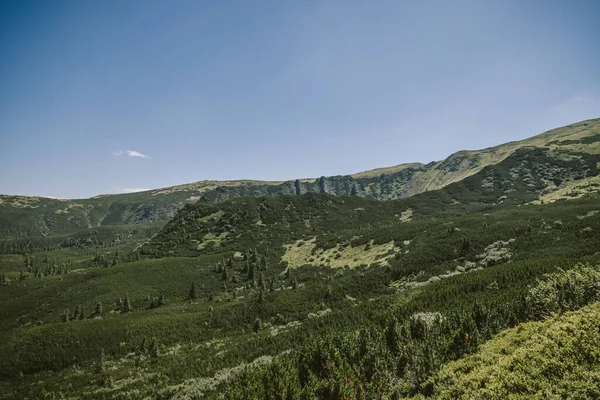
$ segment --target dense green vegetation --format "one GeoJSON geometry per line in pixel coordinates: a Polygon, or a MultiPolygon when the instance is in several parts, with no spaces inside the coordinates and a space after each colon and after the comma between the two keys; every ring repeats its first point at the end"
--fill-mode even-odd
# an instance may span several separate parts
{"type": "MultiPolygon", "coordinates": [[[[83,208],[64,201],[45,236],[21,230],[55,203],[41,199],[35,211],[24,207],[14,214],[4,214],[0,259],[0,398],[179,399],[212,398],[300,398],[359,399],[418,397],[459,398],[525,396],[568,396],[572,389],[574,398],[597,398],[598,359],[592,345],[600,340],[597,327],[600,296],[600,200],[596,183],[600,154],[580,148],[598,143],[588,126],[572,125],[567,136],[555,132],[543,137],[544,148],[508,144],[493,150],[507,153],[494,163],[483,162],[463,179],[410,197],[383,202],[349,189],[349,196],[330,195],[331,181],[315,180],[316,189],[282,195],[274,184],[264,194],[251,182],[220,189],[194,188],[208,197],[188,202],[190,192],[168,188],[148,207],[148,192],[127,198],[99,198],[111,211],[101,220],[88,221],[77,229],[59,217],[83,208]],[[565,199],[542,203],[545,194],[566,192],[565,199]],[[156,217],[154,206],[167,207],[163,217],[156,217]],[[557,362],[551,356],[559,344],[563,347],[557,362]],[[180,196],[175,207],[167,197],[180,196]]],[[[463,173],[470,160],[464,154],[428,168],[444,168],[463,173]]],[[[85,219],[102,209],[94,207],[79,215],[85,219]]],[[[351,179],[385,179],[369,174],[351,179]]],[[[476,157],[492,156],[483,150],[476,157]]],[[[348,183],[339,177],[339,188],[348,183]]],[[[408,174],[404,168],[392,173],[408,174]]]]}
{"type": "Polygon", "coordinates": [[[600,303],[594,303],[593,305],[574,312],[558,315],[545,322],[531,322],[503,332],[481,348],[477,353],[455,362],[450,363],[431,379],[434,398],[445,399],[500,398],[516,397],[543,398],[595,399],[600,397],[600,356],[598,344],[600,337],[598,330],[600,323],[600,303]]]}
{"type": "MultiPolygon", "coordinates": [[[[7,380],[0,388],[8,396],[14,392],[39,396],[42,390],[57,394],[62,391],[92,398],[162,396],[201,392],[203,397],[226,387],[232,397],[249,393],[258,398],[280,385],[290,388],[294,397],[304,394],[365,396],[396,395],[428,394],[433,389],[428,379],[447,362],[472,351],[502,329],[533,318],[529,287],[537,278],[560,267],[568,270],[582,259],[597,260],[600,201],[594,198],[540,205],[482,207],[482,211],[459,216],[441,209],[434,218],[419,217],[427,202],[409,204],[415,209],[413,220],[404,223],[398,216],[407,210],[406,200],[381,203],[358,198],[308,194],[300,197],[241,199],[216,205],[198,205],[183,209],[171,223],[141,248],[142,258],[128,246],[99,250],[58,250],[26,256],[5,256],[2,270],[10,282],[0,289],[2,333],[0,351],[11,356],[0,360],[0,373],[7,380]],[[389,249],[368,265],[329,266],[336,256],[360,247],[363,254],[389,242],[389,249]],[[328,251],[328,260],[291,266],[282,259],[290,242],[297,249],[313,247],[312,252],[328,251]],[[26,270],[22,281],[19,272],[26,264],[45,265],[55,263],[72,265],[67,273],[40,277],[26,270]],[[228,228],[227,240],[197,252],[189,243],[210,230],[215,237],[228,228]],[[302,370],[301,365],[321,362],[333,365],[338,376],[316,369],[302,370]],[[166,243],[176,257],[145,258],[144,254],[155,256],[166,243]],[[257,359],[267,366],[242,372],[239,366],[257,359]],[[108,366],[100,376],[95,371],[101,353],[108,366]],[[341,377],[360,386],[334,387],[341,377]],[[272,389],[261,385],[263,373],[269,373],[272,389]],[[187,239],[176,242],[182,226],[186,227],[187,239]],[[63,381],[73,386],[65,391],[63,381]],[[192,284],[196,298],[190,298],[192,284]]],[[[424,199],[443,197],[423,194],[424,199]]]]}

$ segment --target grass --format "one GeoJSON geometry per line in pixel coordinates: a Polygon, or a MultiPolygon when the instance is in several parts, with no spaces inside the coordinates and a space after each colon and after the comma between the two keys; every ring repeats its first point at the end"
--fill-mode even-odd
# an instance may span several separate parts
{"type": "Polygon", "coordinates": [[[580,310],[557,315],[545,321],[524,323],[514,328],[501,332],[490,341],[482,346],[477,353],[447,364],[431,381],[435,387],[432,397],[442,399],[461,399],[484,398],[492,399],[513,398],[550,398],[595,399],[600,397],[600,353],[598,345],[600,341],[600,304],[596,303],[580,310]]]}
{"type": "Polygon", "coordinates": [[[393,241],[381,244],[374,244],[372,240],[369,243],[355,246],[338,244],[334,247],[329,249],[317,248],[316,241],[316,237],[308,240],[299,240],[291,244],[285,245],[285,253],[280,260],[286,262],[289,268],[298,268],[303,266],[309,264],[334,268],[355,268],[359,266],[368,266],[375,264],[382,266],[389,265],[389,259],[393,257],[402,250],[394,245],[393,241]]]}

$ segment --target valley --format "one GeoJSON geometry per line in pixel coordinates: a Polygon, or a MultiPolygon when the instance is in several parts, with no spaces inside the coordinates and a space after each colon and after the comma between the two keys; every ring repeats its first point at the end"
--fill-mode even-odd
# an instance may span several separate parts
{"type": "Polygon", "coordinates": [[[285,399],[456,398],[526,396],[597,398],[599,369],[597,350],[600,291],[600,119],[578,122],[525,140],[478,151],[461,151],[437,163],[409,164],[344,176],[277,182],[237,181],[225,182],[207,181],[144,192],[73,200],[0,196],[0,387],[0,398],[91,399],[285,399]],[[550,359],[555,349],[564,349],[559,361],[550,359]]]}

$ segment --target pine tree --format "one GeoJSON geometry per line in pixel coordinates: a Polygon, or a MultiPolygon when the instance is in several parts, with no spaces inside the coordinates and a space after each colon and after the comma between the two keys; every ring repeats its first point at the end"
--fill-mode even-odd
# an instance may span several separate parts
{"type": "Polygon", "coordinates": [[[258,302],[262,304],[263,303],[265,302],[264,291],[261,287],[259,294],[258,302]]]}
{"type": "Polygon", "coordinates": [[[96,304],[95,315],[99,316],[102,315],[103,311],[102,303],[100,302],[99,302],[96,304]]]}
{"type": "Polygon", "coordinates": [[[79,320],[81,320],[85,319],[85,310],[84,306],[82,306],[79,314],[79,320]]]}
{"type": "Polygon", "coordinates": [[[332,285],[328,285],[324,295],[325,300],[327,300],[329,301],[333,299],[333,290],[331,286],[332,285]]]}
{"type": "Polygon", "coordinates": [[[265,288],[265,284],[263,278],[263,274],[259,272],[258,277],[258,285],[261,290],[264,290],[265,288]]]}
{"type": "Polygon", "coordinates": [[[158,345],[156,339],[157,338],[153,338],[151,343],[150,343],[148,351],[150,356],[154,358],[158,358],[158,345]]]}
{"type": "Polygon", "coordinates": [[[228,273],[228,271],[226,267],[223,267],[222,270],[222,275],[221,277],[222,281],[227,281],[229,276],[228,273]]]}
{"type": "Polygon", "coordinates": [[[101,349],[98,360],[97,360],[95,368],[95,372],[99,374],[103,373],[104,372],[105,354],[104,350],[102,347],[101,349]]]}
{"type": "Polygon", "coordinates": [[[123,312],[130,312],[132,309],[132,307],[127,293],[126,295],[123,308],[123,312]]]}
{"type": "Polygon", "coordinates": [[[270,292],[274,292],[275,290],[275,281],[273,277],[271,276],[270,280],[269,281],[269,290],[270,292]]]}
{"type": "Polygon", "coordinates": [[[262,321],[258,318],[256,318],[253,324],[253,330],[256,334],[258,332],[262,329],[262,321]]]}
{"type": "Polygon", "coordinates": [[[465,256],[468,252],[471,246],[471,243],[469,238],[463,238],[461,241],[461,245],[459,253],[461,256],[465,256]]]}
{"type": "Polygon", "coordinates": [[[197,298],[196,288],[195,285],[195,281],[193,281],[189,292],[189,299],[192,300],[196,300],[197,298]]]}
{"type": "Polygon", "coordinates": [[[63,315],[63,320],[64,322],[68,322],[70,320],[69,309],[66,309],[63,315]]]}
{"type": "Polygon", "coordinates": [[[398,340],[398,335],[396,325],[397,327],[397,321],[392,318],[388,323],[385,333],[386,338],[386,342],[388,349],[392,351],[395,355],[400,350],[398,340]]]}
{"type": "Polygon", "coordinates": [[[255,268],[254,264],[250,264],[249,267],[248,271],[248,275],[247,280],[253,282],[255,278],[255,268]]]}
{"type": "Polygon", "coordinates": [[[78,318],[79,320],[80,306],[79,304],[78,304],[75,309],[74,315],[73,319],[77,320],[78,318]]]}

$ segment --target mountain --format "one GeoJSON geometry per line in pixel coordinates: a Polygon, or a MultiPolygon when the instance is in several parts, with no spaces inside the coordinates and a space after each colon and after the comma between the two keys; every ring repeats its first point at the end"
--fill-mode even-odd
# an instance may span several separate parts
{"type": "Polygon", "coordinates": [[[146,399],[445,398],[503,398],[512,396],[598,398],[598,305],[600,301],[600,182],[599,119],[551,131],[533,138],[480,151],[460,152],[439,163],[405,165],[348,176],[286,182],[207,182],[125,195],[108,195],[84,200],[2,197],[0,252],[0,398],[146,399]],[[392,198],[400,187],[406,197],[392,198]]]}
{"type": "Polygon", "coordinates": [[[172,255],[195,256],[214,249],[234,250],[241,240],[267,240],[270,236],[280,240],[271,246],[277,248],[284,244],[281,240],[299,238],[301,234],[308,234],[319,227],[338,230],[352,223],[355,230],[360,227],[396,225],[402,217],[413,219],[425,219],[513,207],[531,203],[539,203],[549,193],[554,193],[557,188],[577,182],[579,191],[570,192],[573,199],[583,196],[596,196],[600,191],[600,182],[590,182],[599,175],[600,154],[581,154],[577,157],[556,156],[555,151],[541,148],[524,147],[517,150],[497,164],[487,166],[475,174],[437,190],[424,192],[407,198],[384,202],[366,202],[358,196],[322,197],[310,193],[299,196],[286,196],[274,198],[241,198],[214,205],[201,204],[187,205],[141,248],[142,254],[163,256],[172,255]],[[330,208],[325,212],[340,219],[333,220],[315,217],[315,212],[326,206],[330,208]]]}
{"type": "MultiPolygon", "coordinates": [[[[63,249],[26,255],[0,255],[0,354],[0,398],[68,397],[73,398],[222,398],[304,398],[381,398],[426,395],[436,386],[430,382],[445,364],[477,352],[480,345],[499,333],[520,323],[540,320],[556,311],[576,309],[600,298],[597,284],[600,199],[593,197],[543,204],[521,204],[521,199],[509,196],[505,202],[492,205],[485,196],[472,204],[450,202],[454,195],[468,200],[479,180],[390,202],[325,194],[235,199],[213,205],[188,205],[135,253],[122,246],[90,250],[63,249]],[[570,272],[547,280],[557,286],[549,288],[537,282],[550,272],[561,274],[559,267],[570,272]],[[595,267],[578,268],[582,260],[595,267]]],[[[540,149],[524,149],[511,156],[531,163],[527,155],[540,149]]],[[[598,330],[586,329],[589,343],[597,343],[598,330]]],[[[434,383],[444,390],[449,383],[442,378],[434,383]]]]}
{"type": "MultiPolygon", "coordinates": [[[[481,172],[487,166],[500,163],[521,149],[530,148],[543,149],[548,157],[561,161],[593,157],[600,152],[600,119],[593,119],[555,129],[521,141],[508,143],[482,150],[457,152],[442,161],[426,164],[414,163],[382,168],[350,175],[291,180],[283,182],[272,182],[245,180],[235,181],[205,181],[136,193],[98,196],[88,199],[64,200],[35,197],[0,195],[0,240],[29,239],[65,234],[53,242],[58,245],[64,242],[69,234],[106,227],[134,227],[120,233],[121,237],[107,233],[106,238],[95,242],[110,243],[128,236],[135,230],[149,230],[148,236],[176,214],[184,205],[198,202],[212,204],[240,197],[295,195],[307,193],[323,193],[364,197],[369,199],[388,200],[407,197],[427,191],[439,189],[481,172]]],[[[595,174],[582,176],[573,176],[563,180],[557,186],[548,184],[541,194],[541,199],[548,201],[579,196],[586,192],[590,185],[598,184],[595,174]]]]}

